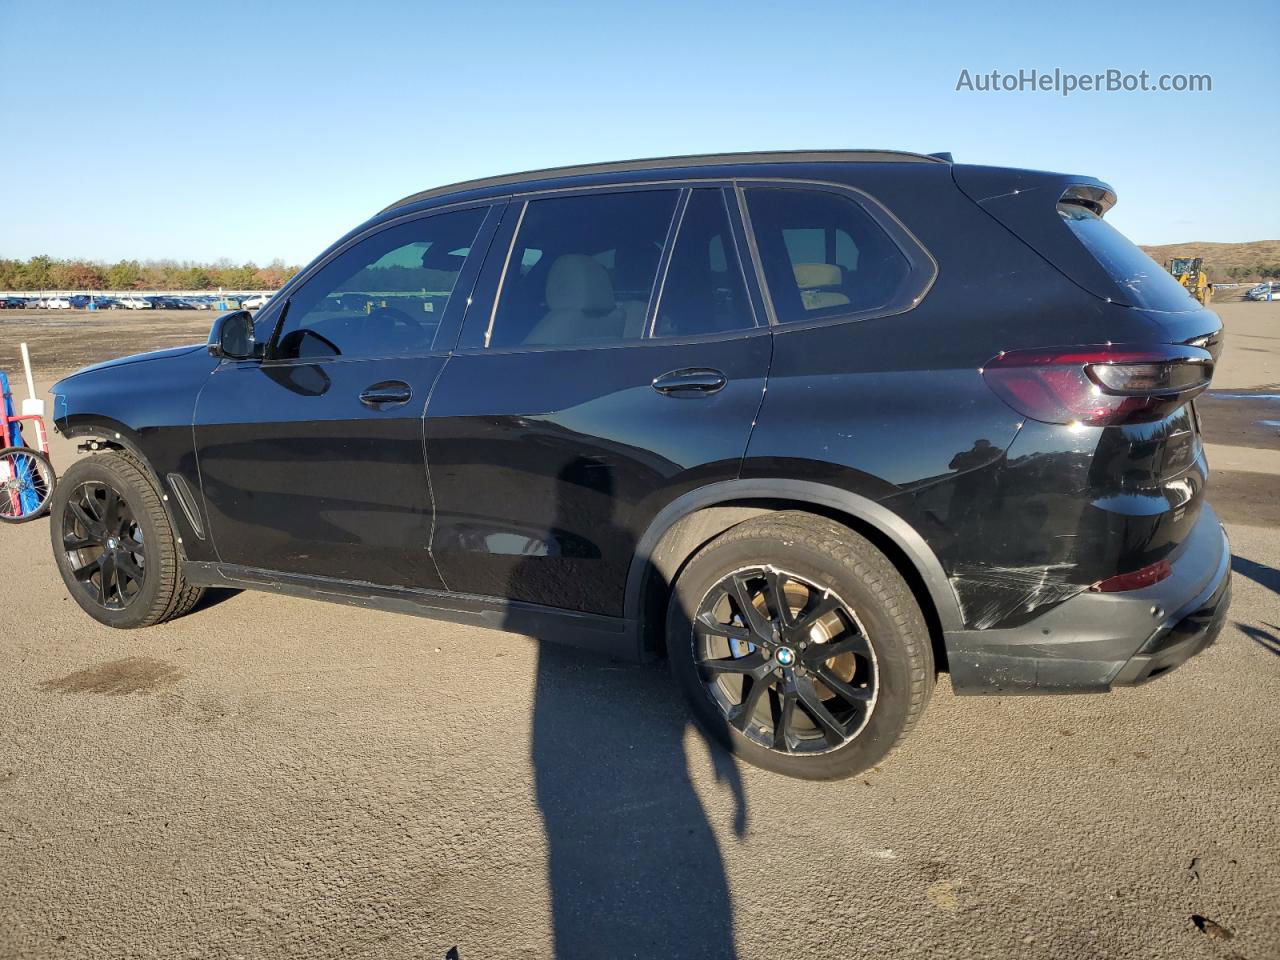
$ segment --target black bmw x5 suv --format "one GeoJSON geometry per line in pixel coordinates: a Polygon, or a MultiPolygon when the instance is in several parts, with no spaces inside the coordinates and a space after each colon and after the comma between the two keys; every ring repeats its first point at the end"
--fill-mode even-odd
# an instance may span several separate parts
{"type": "Polygon", "coordinates": [[[922,713],[941,668],[959,693],[1098,691],[1146,681],[1212,643],[1229,604],[1229,553],[1222,527],[1204,498],[1207,473],[1193,398],[1208,386],[1223,338],[1220,321],[1105,221],[1115,193],[1091,177],[966,165],[902,152],[850,151],[699,156],[545,170],[428,190],[394,204],[332,245],[259,312],[223,315],[204,344],[125,358],[81,370],[54,386],[56,428],[98,454],[75,462],[58,488],[52,510],[53,552],[70,593],[93,618],[118,628],[151,625],[188,611],[206,586],[264,589],[495,627],[637,659],[664,654],[701,723],[747,761],[793,776],[836,779],[878,762],[922,713]]]}

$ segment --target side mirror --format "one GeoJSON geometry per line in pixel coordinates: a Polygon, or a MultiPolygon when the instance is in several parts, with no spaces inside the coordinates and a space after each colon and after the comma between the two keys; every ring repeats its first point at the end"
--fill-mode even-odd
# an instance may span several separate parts
{"type": "Polygon", "coordinates": [[[240,310],[221,315],[213,322],[208,341],[208,349],[210,354],[216,357],[238,360],[253,359],[262,356],[261,346],[255,341],[253,317],[248,311],[240,310]]]}

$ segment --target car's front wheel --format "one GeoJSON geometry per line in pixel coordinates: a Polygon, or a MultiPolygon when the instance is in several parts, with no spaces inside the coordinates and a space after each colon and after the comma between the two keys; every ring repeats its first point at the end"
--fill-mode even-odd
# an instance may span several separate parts
{"type": "Polygon", "coordinates": [[[183,578],[176,536],[155,485],[139,463],[123,452],[91,456],[73,463],[56,487],[51,508],[51,540],[57,567],[73,599],[97,621],[116,628],[135,628],[156,624],[188,612],[200,598],[202,589],[188,585],[183,578]]]}
{"type": "Polygon", "coordinates": [[[804,779],[827,780],[851,776],[877,763],[905,736],[924,709],[934,685],[934,665],[928,627],[908,585],[889,559],[864,537],[833,521],[804,513],[782,511],[741,523],[706,545],[690,560],[674,585],[667,618],[667,649],[671,668],[702,727],[744,760],[769,770],[804,779]]]}

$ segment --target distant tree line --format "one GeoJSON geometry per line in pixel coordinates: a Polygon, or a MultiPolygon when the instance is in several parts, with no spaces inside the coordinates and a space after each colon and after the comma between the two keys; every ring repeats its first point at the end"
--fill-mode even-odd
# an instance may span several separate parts
{"type": "MultiPolygon", "coordinates": [[[[29,291],[54,290],[93,290],[116,291],[141,290],[276,290],[301,269],[277,259],[262,268],[252,262],[237,265],[225,259],[212,263],[166,260],[121,260],[112,264],[98,261],[56,259],[41,254],[25,261],[0,258],[0,290],[29,291]]],[[[447,289],[453,276],[442,271],[396,267],[377,271],[382,277],[380,289],[447,289]]],[[[1280,278],[1280,263],[1259,263],[1222,268],[1206,263],[1211,279],[1243,282],[1280,278]]]]}
{"type": "Polygon", "coordinates": [[[262,268],[251,262],[238,265],[224,259],[211,264],[186,261],[160,260],[122,260],[112,264],[85,260],[60,260],[41,255],[24,261],[0,258],[0,290],[30,291],[51,290],[104,290],[108,291],[225,289],[230,290],[271,290],[279,288],[301,268],[276,260],[262,268]]]}
{"type": "Polygon", "coordinates": [[[447,293],[452,287],[456,274],[442,269],[398,266],[364,268],[344,284],[346,289],[362,291],[398,292],[439,291],[447,293]]]}
{"type": "Polygon", "coordinates": [[[1231,280],[1243,282],[1271,279],[1280,277],[1280,262],[1271,264],[1259,264],[1252,266],[1234,266],[1221,271],[1231,280]]]}

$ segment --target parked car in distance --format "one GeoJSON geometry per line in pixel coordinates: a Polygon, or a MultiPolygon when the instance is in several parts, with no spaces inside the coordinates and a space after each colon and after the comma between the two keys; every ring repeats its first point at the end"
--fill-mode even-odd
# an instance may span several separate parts
{"type": "Polygon", "coordinates": [[[1280,300],[1280,281],[1259,283],[1246,293],[1246,299],[1253,301],[1280,300]]]}
{"type": "Polygon", "coordinates": [[[1208,387],[1223,342],[1221,321],[1109,224],[1115,192],[1092,177],[978,166],[899,152],[823,151],[671,158],[549,170],[430,189],[394,204],[322,254],[259,310],[219,316],[206,343],[96,364],[54,384],[55,428],[99,454],[72,462],[54,493],[51,548],[69,593],[91,617],[118,628],[149,626],[189,611],[207,586],[263,589],[505,629],[636,660],[663,655],[703,729],[747,761],[797,778],[844,778],[879,762],[919,721],[941,667],[959,694],[1099,692],[1152,680],[1213,643],[1229,607],[1230,548],[1205,494],[1208,471],[1193,400],[1208,387]]]}
{"type": "Polygon", "coordinates": [[[28,302],[25,298],[17,297],[0,298],[0,309],[26,309],[28,306],[28,302]]]}
{"type": "Polygon", "coordinates": [[[105,309],[107,304],[113,303],[112,298],[100,295],[93,294],[91,295],[74,295],[68,298],[73,309],[88,309],[92,303],[96,309],[105,309]]]}
{"type": "Polygon", "coordinates": [[[187,298],[171,296],[160,298],[165,304],[164,309],[179,310],[191,310],[196,308],[187,298]]]}
{"type": "Polygon", "coordinates": [[[138,295],[127,294],[120,297],[118,301],[123,308],[132,310],[149,309],[153,309],[153,305],[151,301],[138,295]]]}
{"type": "Polygon", "coordinates": [[[241,309],[254,310],[262,308],[271,300],[271,294],[256,294],[245,298],[240,301],[240,305],[241,309]]]}
{"type": "Polygon", "coordinates": [[[42,302],[45,309],[72,309],[72,304],[69,299],[62,297],[49,297],[42,302]]]}

